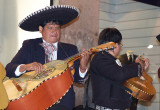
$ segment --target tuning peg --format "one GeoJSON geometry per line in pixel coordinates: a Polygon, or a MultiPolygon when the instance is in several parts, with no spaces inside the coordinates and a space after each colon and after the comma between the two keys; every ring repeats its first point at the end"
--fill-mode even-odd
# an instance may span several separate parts
{"type": "Polygon", "coordinates": [[[99,51],[102,51],[102,49],[99,49],[99,51]]]}
{"type": "Polygon", "coordinates": [[[112,45],[111,49],[113,50],[114,48],[112,45]]]}

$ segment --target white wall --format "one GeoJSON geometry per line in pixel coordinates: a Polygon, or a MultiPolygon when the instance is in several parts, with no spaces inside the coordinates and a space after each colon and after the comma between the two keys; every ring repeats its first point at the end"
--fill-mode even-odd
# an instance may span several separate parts
{"type": "Polygon", "coordinates": [[[0,13],[0,58],[2,55],[2,48],[3,44],[2,42],[3,36],[3,32],[2,34],[3,30],[3,18],[4,20],[3,14],[4,16],[3,3],[5,1],[1,0],[0,1],[0,8],[1,6],[0,13]]]}
{"type": "Polygon", "coordinates": [[[0,62],[1,60],[2,64],[6,64],[8,59],[11,57],[11,53],[12,55],[14,50],[15,51],[16,45],[14,44],[17,44],[17,37],[16,39],[17,33],[17,29],[15,28],[16,22],[16,17],[17,15],[15,7],[16,7],[16,2],[11,1],[7,1],[1,0],[0,3],[0,11],[1,9],[0,13],[1,17],[0,22],[0,31],[1,29],[0,34],[0,62]],[[15,48],[12,49],[12,47],[15,47],[15,48]],[[14,41],[15,43],[12,42],[14,41]]]}
{"type": "Polygon", "coordinates": [[[4,66],[11,61],[11,60],[17,52],[21,46],[23,41],[23,40],[32,38],[41,37],[40,33],[38,32],[27,32],[19,28],[18,25],[20,21],[33,12],[50,5],[50,0],[0,0],[0,61],[4,66]]]}
{"type": "Polygon", "coordinates": [[[101,0],[100,5],[100,31],[105,28],[108,27],[114,27],[118,29],[119,29],[122,34],[123,38],[123,44],[124,46],[122,51],[121,54],[123,54],[128,50],[133,50],[134,53],[138,55],[140,54],[150,59],[150,64],[151,64],[148,72],[149,74],[153,79],[153,84],[156,89],[157,92],[155,96],[151,102],[147,102],[142,105],[142,103],[138,105],[138,110],[159,110],[160,106],[159,107],[160,101],[160,97],[159,95],[160,91],[160,87],[159,80],[157,76],[157,71],[160,66],[160,46],[156,40],[156,36],[160,33],[160,8],[155,6],[149,5],[134,1],[130,0],[101,0]],[[148,49],[147,46],[151,44],[155,46],[151,49],[148,49]]]}
{"type": "MultiPolygon", "coordinates": [[[[26,1],[22,0],[16,0],[18,1],[17,12],[19,16],[17,19],[18,23],[27,16],[32,13],[45,7],[50,5],[50,0],[24,0],[26,1]]],[[[23,41],[23,40],[27,39],[31,39],[39,37],[41,37],[41,34],[38,32],[31,32],[25,31],[20,28],[18,28],[18,32],[19,46],[17,47],[21,47],[21,45],[23,41]]]]}

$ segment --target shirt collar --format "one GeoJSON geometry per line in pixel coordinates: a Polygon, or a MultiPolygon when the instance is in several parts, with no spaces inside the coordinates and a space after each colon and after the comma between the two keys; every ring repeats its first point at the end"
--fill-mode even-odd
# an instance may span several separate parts
{"type": "MultiPolygon", "coordinates": [[[[58,46],[58,42],[54,43],[52,43],[57,49],[58,46]]],[[[49,43],[46,41],[45,41],[42,37],[43,42],[49,43]]]]}
{"type": "Polygon", "coordinates": [[[126,52],[127,57],[129,60],[130,56],[130,54],[133,59],[133,53],[126,52]]]}

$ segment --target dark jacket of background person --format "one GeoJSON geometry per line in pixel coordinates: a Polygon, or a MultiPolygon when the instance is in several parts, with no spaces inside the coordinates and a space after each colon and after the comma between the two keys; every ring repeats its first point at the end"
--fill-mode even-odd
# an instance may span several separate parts
{"type": "Polygon", "coordinates": [[[90,69],[92,82],[93,90],[93,99],[95,104],[101,106],[107,107],[113,109],[123,109],[128,108],[130,107],[131,99],[131,95],[128,94],[124,89],[120,87],[122,82],[133,77],[134,77],[138,76],[138,63],[133,64],[126,66],[120,67],[116,62],[116,58],[112,56],[112,55],[105,51],[101,52],[98,52],[94,57],[91,62],[90,69]]]}
{"type": "MultiPolygon", "coordinates": [[[[127,53],[126,54],[121,54],[123,55],[118,56],[118,58],[122,64],[123,65],[127,65],[135,63],[135,61],[138,56],[134,54],[133,53],[133,52],[130,53],[128,50],[128,53],[129,53],[131,54],[128,54],[129,55],[131,55],[132,59],[128,58],[130,57],[128,56],[127,57],[127,53]]],[[[137,110],[138,99],[137,99],[133,97],[132,98],[132,102],[131,103],[130,110],[137,110]]]]}

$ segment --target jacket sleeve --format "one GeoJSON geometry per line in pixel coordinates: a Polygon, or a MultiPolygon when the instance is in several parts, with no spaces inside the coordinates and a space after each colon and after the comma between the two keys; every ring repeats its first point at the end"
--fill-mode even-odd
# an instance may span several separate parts
{"type": "MultiPolygon", "coordinates": [[[[75,61],[74,64],[75,73],[74,74],[74,82],[79,83],[81,83],[83,79],[85,79],[85,76],[84,78],[81,77],[80,76],[79,72],[80,60],[79,59],[75,61]]],[[[74,46],[70,47],[69,51],[70,49],[70,54],[71,56],[75,55],[79,53],[77,47],[75,46],[74,46]]]]}
{"type": "Polygon", "coordinates": [[[120,66],[116,63],[116,59],[112,59],[104,57],[103,59],[103,57],[98,60],[94,60],[92,63],[92,64],[94,67],[95,73],[98,73],[100,76],[100,74],[105,77],[115,81],[122,82],[130,78],[138,76],[138,74],[139,68],[138,70],[139,63],[132,64],[124,66],[120,66]]]}
{"type": "Polygon", "coordinates": [[[18,66],[18,65],[22,64],[26,64],[26,60],[28,57],[29,43],[28,41],[24,41],[22,46],[18,52],[11,61],[11,62],[6,65],[6,72],[7,74],[6,75],[11,78],[12,77],[17,77],[15,75],[15,71],[18,66]]]}

